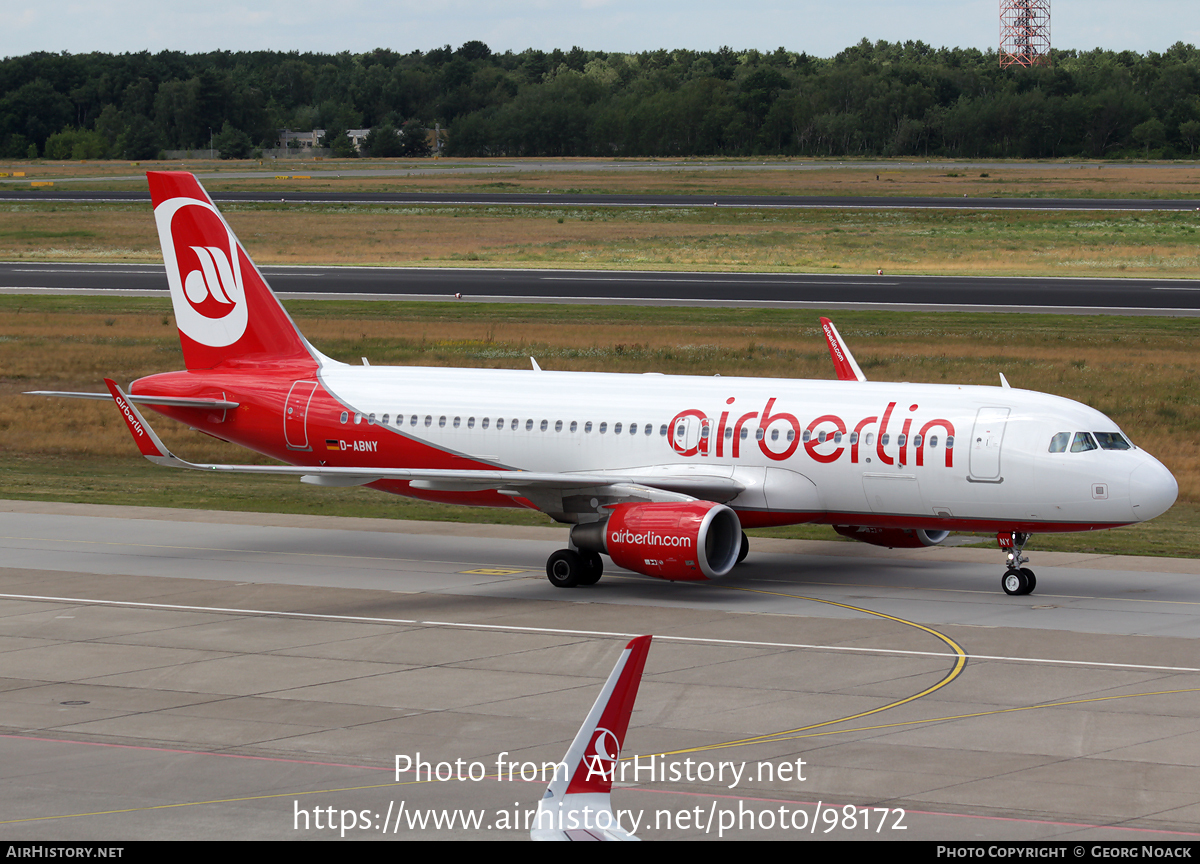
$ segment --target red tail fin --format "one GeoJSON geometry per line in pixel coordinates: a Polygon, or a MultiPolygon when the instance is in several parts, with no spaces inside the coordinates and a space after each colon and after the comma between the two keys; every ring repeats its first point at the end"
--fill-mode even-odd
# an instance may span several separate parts
{"type": "Polygon", "coordinates": [[[188,172],[147,172],[148,180],[177,324],[187,369],[205,369],[224,364],[256,365],[298,361],[312,363],[315,359],[307,344],[196,178],[188,172]]]}

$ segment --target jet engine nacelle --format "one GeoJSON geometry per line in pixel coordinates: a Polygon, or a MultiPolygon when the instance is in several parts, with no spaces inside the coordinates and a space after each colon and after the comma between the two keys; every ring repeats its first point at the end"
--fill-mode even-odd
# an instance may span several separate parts
{"type": "Polygon", "coordinates": [[[884,528],[857,526],[843,526],[835,525],[833,530],[845,537],[874,545],[892,548],[916,548],[940,545],[948,538],[950,531],[935,531],[920,529],[884,528]]]}
{"type": "Polygon", "coordinates": [[[618,566],[646,575],[676,581],[695,581],[720,578],[729,572],[737,562],[741,546],[741,527],[736,513],[724,505],[703,501],[681,503],[622,504],[615,507],[607,522],[577,525],[571,532],[572,542],[582,551],[607,553],[618,566]]]}

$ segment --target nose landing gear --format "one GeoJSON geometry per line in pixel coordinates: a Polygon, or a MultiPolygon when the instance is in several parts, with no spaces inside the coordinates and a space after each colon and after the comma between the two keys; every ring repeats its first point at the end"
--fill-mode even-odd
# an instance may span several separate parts
{"type": "Polygon", "coordinates": [[[1005,593],[1011,596],[1020,596],[1032,593],[1036,587],[1036,577],[1033,571],[1020,566],[1030,560],[1021,554],[1031,535],[1019,532],[1002,532],[997,535],[997,542],[1002,551],[1007,551],[1007,568],[1002,578],[1002,586],[1005,593]]]}

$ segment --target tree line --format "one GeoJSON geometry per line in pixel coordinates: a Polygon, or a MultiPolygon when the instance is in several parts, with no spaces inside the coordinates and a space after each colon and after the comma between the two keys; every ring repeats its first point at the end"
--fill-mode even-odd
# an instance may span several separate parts
{"type": "Polygon", "coordinates": [[[405,54],[382,49],[363,54],[253,52],[85,54],[37,53],[0,60],[0,156],[11,158],[153,158],[165,150],[218,148],[227,157],[275,146],[279,129],[327,129],[326,142],[339,157],[358,155],[344,131],[370,128],[367,150],[375,155],[424,155],[424,130],[440,123],[449,156],[746,156],[766,154],[840,156],[1191,158],[1200,142],[1200,51],[1180,42],[1162,53],[1054,50],[1051,66],[1000,68],[996,52],[865,40],[827,59],[794,52],[660,50],[626,55],[580,49],[494,53],[482,41],[405,54]]]}

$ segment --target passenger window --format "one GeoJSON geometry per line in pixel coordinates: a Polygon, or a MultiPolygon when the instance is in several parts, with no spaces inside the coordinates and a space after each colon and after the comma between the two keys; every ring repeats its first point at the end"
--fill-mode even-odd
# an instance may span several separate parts
{"type": "MultiPolygon", "coordinates": [[[[519,420],[516,418],[512,418],[510,425],[510,429],[513,431],[517,431],[519,426],[519,420]]],[[[529,424],[531,428],[532,422],[530,419],[529,424]]]]}
{"type": "Polygon", "coordinates": [[[1055,434],[1052,438],[1049,448],[1049,453],[1059,453],[1066,452],[1067,446],[1071,437],[1071,433],[1067,432],[1061,432],[1055,434]]]}
{"type": "Polygon", "coordinates": [[[571,421],[569,429],[570,433],[574,433],[577,431],[578,425],[577,421],[571,421]]]}
{"type": "Polygon", "coordinates": [[[740,431],[740,436],[741,440],[746,440],[748,437],[748,430],[744,425],[740,431]]]}
{"type": "Polygon", "coordinates": [[[386,426],[389,422],[389,414],[384,413],[381,418],[381,424],[386,426]]]}
{"type": "Polygon", "coordinates": [[[1084,452],[1097,449],[1097,446],[1089,433],[1083,432],[1076,432],[1071,447],[1071,452],[1084,452]]]}
{"type": "Polygon", "coordinates": [[[598,430],[600,434],[605,434],[607,430],[607,422],[601,422],[599,425],[599,430],[598,430]]]}
{"type": "Polygon", "coordinates": [[[563,427],[563,421],[559,420],[555,424],[555,432],[561,432],[563,427]]]}
{"type": "Polygon", "coordinates": [[[533,418],[526,421],[526,431],[532,431],[534,424],[533,418]]]}
{"type": "Polygon", "coordinates": [[[617,422],[613,428],[614,434],[620,434],[622,430],[622,423],[617,422]]]}
{"type": "Polygon", "coordinates": [[[1126,450],[1131,449],[1130,445],[1124,437],[1120,433],[1106,432],[1096,432],[1094,435],[1101,448],[1107,450],[1126,450]]]}
{"type": "Polygon", "coordinates": [[[873,444],[874,440],[874,433],[867,433],[865,440],[865,445],[869,446],[873,444]]]}
{"type": "MultiPolygon", "coordinates": [[[[660,436],[666,437],[668,432],[668,428],[664,423],[660,428],[660,436]]],[[[730,437],[729,436],[731,430],[726,429],[726,437],[730,437]]]]}
{"type": "Polygon", "coordinates": [[[880,436],[880,445],[884,447],[888,446],[890,439],[890,433],[885,433],[880,436]]]}
{"type": "Polygon", "coordinates": [[[653,431],[652,423],[647,423],[644,427],[644,435],[648,436],[652,435],[653,431]]]}
{"type": "Polygon", "coordinates": [[[850,445],[854,445],[858,444],[859,436],[859,432],[852,432],[849,438],[850,445]]]}
{"type": "Polygon", "coordinates": [[[441,415],[439,419],[439,428],[444,428],[446,425],[447,419],[445,415],[441,415]]]}
{"type": "Polygon", "coordinates": [[[586,421],[584,427],[584,432],[589,435],[592,431],[593,425],[592,421],[586,421]]]}
{"type": "MultiPolygon", "coordinates": [[[[481,429],[486,430],[489,426],[489,418],[485,417],[481,421],[481,429]]],[[[497,424],[497,428],[500,428],[502,425],[502,420],[498,419],[497,424]]]]}
{"type": "Polygon", "coordinates": [[[765,438],[765,432],[761,427],[756,430],[755,436],[756,440],[761,441],[765,438]]]}
{"type": "Polygon", "coordinates": [[[938,437],[935,435],[930,436],[928,443],[930,448],[936,448],[938,445],[938,437]]]}
{"type": "Polygon", "coordinates": [[[540,431],[546,432],[548,428],[548,420],[543,419],[540,424],[540,431]]]}
{"type": "Polygon", "coordinates": [[[410,426],[416,427],[418,423],[418,415],[413,414],[415,415],[411,415],[410,426]]]}
{"type": "Polygon", "coordinates": [[[733,435],[733,431],[732,427],[726,427],[725,432],[725,439],[732,439],[733,435]]]}
{"type": "Polygon", "coordinates": [[[363,417],[362,413],[356,412],[354,416],[354,424],[356,425],[361,424],[363,417]]]}
{"type": "Polygon", "coordinates": [[[431,415],[426,415],[424,422],[425,427],[431,427],[432,423],[432,419],[433,419],[431,415]]]}
{"type": "Polygon", "coordinates": [[[467,423],[467,429],[473,429],[475,425],[475,417],[469,417],[467,423]]]}
{"type": "Polygon", "coordinates": [[[459,416],[456,416],[453,421],[453,427],[456,429],[460,427],[461,419],[459,416]]]}
{"type": "Polygon", "coordinates": [[[777,441],[779,437],[779,429],[774,429],[771,433],[771,441],[777,441]]]}
{"type": "Polygon", "coordinates": [[[348,412],[344,411],[340,413],[340,422],[343,424],[347,423],[349,417],[348,412]]]}

